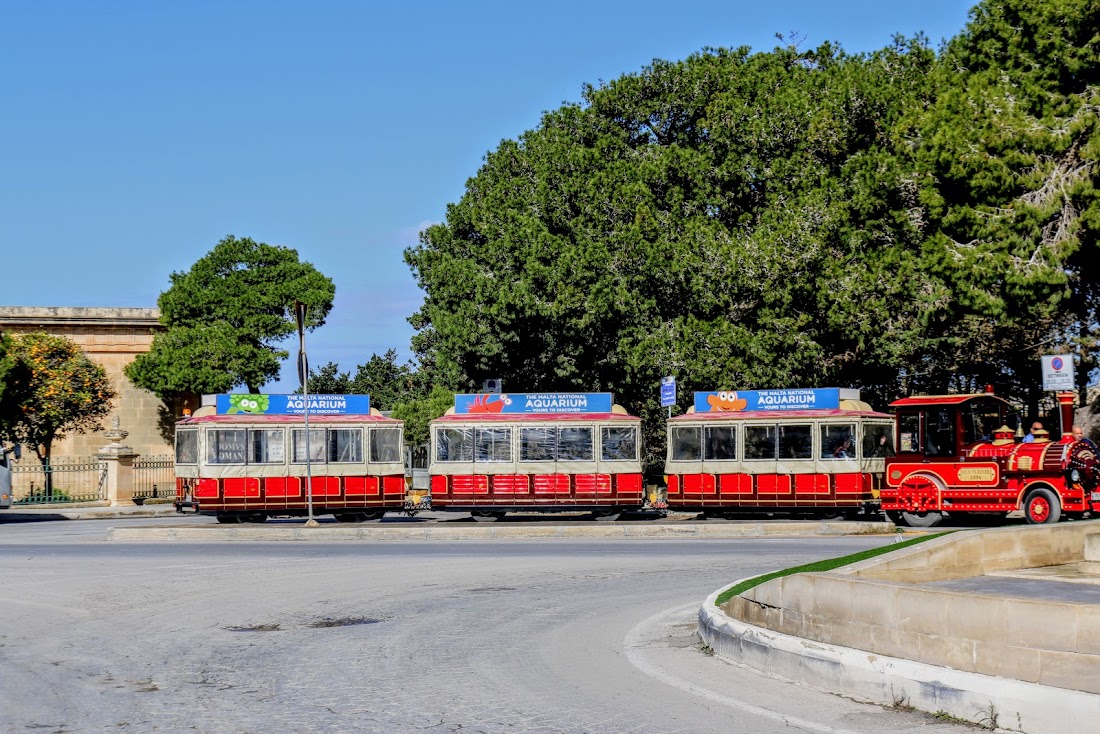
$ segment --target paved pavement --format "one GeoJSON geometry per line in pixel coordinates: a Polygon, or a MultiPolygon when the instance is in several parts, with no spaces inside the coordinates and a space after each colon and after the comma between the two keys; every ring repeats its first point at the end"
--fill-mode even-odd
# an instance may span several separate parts
{"type": "Polygon", "coordinates": [[[441,543],[105,543],[86,534],[83,528],[106,528],[110,521],[80,523],[79,537],[56,535],[60,523],[26,524],[0,535],[0,661],[0,730],[77,734],[171,732],[246,734],[389,732],[484,732],[488,734],[782,734],[791,730],[824,734],[953,734],[967,729],[913,712],[869,706],[768,679],[707,655],[694,636],[694,615],[703,596],[727,580],[887,543],[884,537],[714,540],[577,540],[441,543]]]}

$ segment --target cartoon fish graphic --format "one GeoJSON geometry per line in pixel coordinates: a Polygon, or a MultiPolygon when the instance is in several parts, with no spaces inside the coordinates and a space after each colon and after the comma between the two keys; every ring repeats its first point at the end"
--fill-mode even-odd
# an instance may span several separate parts
{"type": "Polygon", "coordinates": [[[738,398],[736,391],[721,391],[716,394],[707,396],[706,400],[710,407],[710,412],[731,412],[744,410],[747,404],[747,400],[742,398],[738,398]]]}
{"type": "Polygon", "coordinates": [[[477,395],[474,400],[470,405],[467,412],[474,414],[493,414],[502,413],[505,406],[511,404],[511,399],[506,395],[477,395]]]}

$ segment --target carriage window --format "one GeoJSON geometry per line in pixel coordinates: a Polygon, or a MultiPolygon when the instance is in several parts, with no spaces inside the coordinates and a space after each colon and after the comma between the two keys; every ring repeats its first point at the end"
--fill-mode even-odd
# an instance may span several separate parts
{"type": "Polygon", "coordinates": [[[864,424],[863,453],[863,458],[887,458],[895,455],[894,432],[894,424],[864,424]]]}
{"type": "Polygon", "coordinates": [[[247,431],[243,429],[219,429],[207,431],[207,464],[246,464],[246,439],[247,431]]]}
{"type": "Polygon", "coordinates": [[[776,460],[776,442],[777,430],[775,426],[747,426],[745,430],[745,460],[776,460]]]}
{"type": "Polygon", "coordinates": [[[362,428],[333,428],[326,431],[326,455],[329,463],[362,463],[363,459],[362,428]]]}
{"type": "Polygon", "coordinates": [[[928,410],[925,415],[924,453],[928,456],[948,456],[955,454],[955,414],[953,410],[928,410]]]}
{"type": "Polygon", "coordinates": [[[780,425],[779,430],[779,458],[784,459],[813,459],[812,442],[812,429],[810,425],[780,425]]]}
{"type": "Polygon", "coordinates": [[[436,460],[442,462],[473,462],[473,428],[437,428],[435,432],[436,460]]]}
{"type": "Polygon", "coordinates": [[[898,453],[918,453],[920,449],[920,418],[918,413],[902,413],[898,415],[897,423],[898,427],[898,453]]]}
{"type": "Polygon", "coordinates": [[[856,458],[857,452],[855,440],[856,432],[855,424],[848,424],[826,424],[820,426],[820,440],[821,458],[826,459],[847,459],[856,458]]]}
{"type": "Polygon", "coordinates": [[[1004,423],[1003,417],[1000,405],[990,400],[979,399],[971,402],[961,410],[963,443],[974,443],[982,441],[991,441],[993,431],[1004,423]]]}
{"type": "Polygon", "coordinates": [[[556,456],[556,431],[552,428],[520,428],[520,461],[554,461],[556,456]]]}
{"type": "Polygon", "coordinates": [[[704,449],[703,458],[707,461],[723,461],[736,460],[737,456],[736,443],[736,426],[718,426],[716,427],[707,427],[703,428],[704,440],[704,449]]]}
{"type": "Polygon", "coordinates": [[[560,427],[558,431],[558,461],[593,461],[593,432],[591,427],[560,427]]]}
{"type": "Polygon", "coordinates": [[[248,429],[249,458],[249,463],[264,464],[280,464],[285,463],[284,434],[283,429],[278,428],[248,429]]]}
{"type": "MultiPolygon", "coordinates": [[[[325,429],[309,429],[309,462],[325,463],[325,429]]],[[[292,463],[306,463],[306,434],[305,429],[293,429],[292,434],[293,448],[292,453],[292,463]]]]}
{"type": "Polygon", "coordinates": [[[369,433],[370,446],[369,451],[369,460],[374,463],[393,463],[401,461],[401,448],[402,428],[383,428],[381,429],[371,429],[369,433]]]}
{"type": "Polygon", "coordinates": [[[178,464],[198,464],[198,430],[191,430],[181,430],[176,432],[176,457],[175,462],[178,464]]]}
{"type": "Polygon", "coordinates": [[[701,457],[700,434],[702,430],[698,427],[673,427],[670,432],[671,461],[698,461],[701,457]]]}
{"type": "Polygon", "coordinates": [[[635,461],[638,457],[637,429],[633,427],[602,427],[601,432],[601,459],[607,461],[635,461]]]}
{"type": "Polygon", "coordinates": [[[482,462],[511,462],[511,444],[512,432],[510,428],[495,428],[475,428],[475,461],[482,462]]]}

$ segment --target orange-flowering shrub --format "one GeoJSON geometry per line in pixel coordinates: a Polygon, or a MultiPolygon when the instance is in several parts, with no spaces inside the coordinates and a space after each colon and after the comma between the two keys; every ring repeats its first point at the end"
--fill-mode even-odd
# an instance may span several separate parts
{"type": "Polygon", "coordinates": [[[32,332],[13,337],[11,353],[15,363],[3,406],[4,415],[0,420],[9,438],[34,448],[40,460],[47,464],[53,442],[72,433],[82,433],[99,428],[100,420],[109,414],[111,402],[116,394],[104,368],[87,357],[77,345],[69,339],[40,332],[32,332]]]}

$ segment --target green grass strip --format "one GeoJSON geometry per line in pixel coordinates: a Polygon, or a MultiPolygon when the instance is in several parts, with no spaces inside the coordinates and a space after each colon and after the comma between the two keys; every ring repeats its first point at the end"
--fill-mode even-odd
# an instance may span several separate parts
{"type": "Polygon", "coordinates": [[[718,596],[715,603],[720,606],[735,596],[745,591],[770,580],[799,573],[828,571],[943,536],[955,531],[948,531],[939,533],[922,536],[901,542],[859,552],[852,554],[785,569],[769,573],[743,581],[724,591],[718,596]]]}

